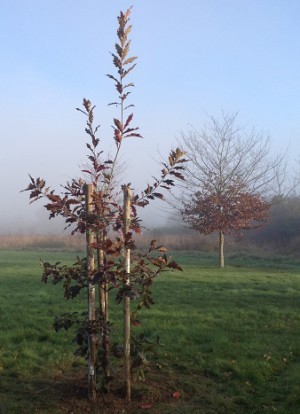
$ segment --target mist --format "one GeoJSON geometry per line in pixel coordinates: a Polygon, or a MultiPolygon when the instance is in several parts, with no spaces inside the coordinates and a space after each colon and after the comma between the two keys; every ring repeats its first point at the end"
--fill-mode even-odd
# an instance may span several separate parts
{"type": "MultiPolygon", "coordinates": [[[[137,194],[161,172],[159,162],[174,148],[181,130],[188,131],[191,125],[197,130],[201,129],[208,114],[230,113],[238,111],[241,124],[264,131],[271,137],[272,148],[276,151],[289,147],[289,167],[300,155],[299,95],[300,91],[298,43],[300,32],[298,21],[299,3],[250,2],[239,8],[229,4],[195,2],[176,4],[168,0],[162,2],[154,1],[134,3],[131,21],[133,26],[131,50],[138,58],[132,81],[136,84],[129,102],[134,104],[134,124],[139,126],[142,139],[129,139],[122,149],[122,158],[127,164],[126,175],[121,179],[122,183],[130,182],[137,194]]],[[[64,224],[56,220],[49,221],[47,213],[42,208],[43,200],[29,207],[28,193],[19,193],[29,184],[28,174],[46,179],[48,185],[57,190],[61,184],[80,175],[81,166],[86,163],[85,118],[74,109],[80,106],[84,96],[95,104],[95,123],[100,124],[99,134],[104,152],[113,154],[115,150],[111,125],[116,114],[116,108],[107,104],[115,100],[114,85],[105,75],[114,72],[110,53],[116,40],[116,18],[120,10],[128,6],[124,1],[100,3],[92,2],[93,13],[82,3],[46,1],[40,2],[19,3],[17,8],[13,2],[2,3],[2,24],[0,28],[2,63],[0,70],[1,99],[0,104],[0,160],[2,197],[0,223],[0,232],[63,232],[64,224]],[[78,30],[87,22],[85,30],[78,30]]],[[[140,212],[147,226],[164,225],[168,217],[157,204],[140,212]]]]}

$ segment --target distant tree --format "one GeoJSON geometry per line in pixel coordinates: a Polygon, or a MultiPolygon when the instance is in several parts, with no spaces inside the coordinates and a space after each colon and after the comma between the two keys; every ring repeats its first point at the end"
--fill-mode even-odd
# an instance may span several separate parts
{"type": "Polygon", "coordinates": [[[211,116],[209,120],[209,125],[200,132],[193,130],[189,134],[182,133],[182,146],[186,152],[189,162],[185,170],[186,183],[183,188],[183,194],[179,208],[183,218],[191,227],[204,234],[219,232],[219,246],[220,266],[224,267],[224,235],[235,233],[241,230],[254,228],[266,224],[270,205],[267,200],[281,188],[285,175],[284,155],[270,156],[270,140],[252,129],[250,133],[236,126],[236,115],[224,115],[220,121],[211,116]]]}
{"type": "MultiPolygon", "coordinates": [[[[219,231],[219,259],[220,267],[224,267],[224,234],[235,234],[243,230],[247,230],[260,227],[266,223],[270,208],[270,203],[262,199],[259,194],[250,194],[241,187],[230,185],[222,192],[217,192],[208,185],[203,190],[193,194],[189,202],[185,202],[182,211],[183,219],[194,229],[203,234],[208,234],[219,231]]],[[[236,180],[237,185],[240,180],[236,180]]]]}

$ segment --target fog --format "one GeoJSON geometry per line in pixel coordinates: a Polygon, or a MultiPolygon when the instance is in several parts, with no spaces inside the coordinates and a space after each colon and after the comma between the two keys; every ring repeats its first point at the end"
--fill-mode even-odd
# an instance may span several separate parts
{"type": "MultiPolygon", "coordinates": [[[[138,55],[138,63],[130,79],[136,84],[129,101],[134,105],[134,124],[140,128],[143,139],[131,139],[124,143],[121,159],[127,162],[127,168],[121,181],[130,182],[137,193],[160,172],[159,162],[175,146],[181,131],[188,131],[192,125],[197,129],[203,127],[207,114],[238,113],[241,126],[252,126],[270,136],[273,151],[277,152],[288,147],[290,174],[300,153],[300,128],[299,107],[300,85],[300,57],[297,53],[300,36],[299,16],[300,6],[297,2],[244,2],[242,7],[234,2],[180,2],[151,0],[151,2],[133,2],[131,43],[132,55],[138,55]]],[[[63,2],[37,1],[27,2],[6,2],[1,5],[0,45],[2,54],[0,73],[0,138],[1,202],[0,233],[39,232],[60,232],[64,225],[56,220],[49,221],[42,202],[29,206],[27,193],[20,193],[29,183],[28,174],[46,179],[48,185],[56,189],[73,177],[78,177],[86,158],[84,116],[74,109],[80,105],[84,96],[96,104],[96,123],[100,124],[101,147],[106,153],[115,151],[111,126],[117,114],[116,108],[107,104],[117,99],[112,82],[104,74],[115,73],[109,52],[113,51],[116,38],[116,15],[129,4],[122,0],[114,2],[90,2],[88,9],[85,4],[68,0],[63,2]]],[[[171,214],[160,210],[158,203],[141,213],[146,225],[163,225],[171,214]]]]}

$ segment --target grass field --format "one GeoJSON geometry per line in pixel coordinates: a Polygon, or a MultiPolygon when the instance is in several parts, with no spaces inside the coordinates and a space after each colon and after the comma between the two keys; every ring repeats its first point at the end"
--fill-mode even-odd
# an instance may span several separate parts
{"type": "MultiPolygon", "coordinates": [[[[210,255],[191,253],[176,253],[176,259],[184,268],[184,273],[165,273],[156,282],[153,291],[156,303],[151,310],[142,312],[142,327],[134,328],[154,337],[157,333],[162,340],[154,361],[154,367],[147,377],[145,384],[135,384],[134,400],[129,409],[125,408],[119,403],[104,398],[99,400],[98,406],[88,404],[83,397],[82,385],[85,379],[85,362],[73,356],[72,333],[55,333],[52,327],[54,316],[67,311],[84,309],[85,297],[72,301],[63,301],[61,286],[44,285],[40,282],[41,270],[38,264],[40,256],[45,260],[55,261],[62,259],[72,263],[75,257],[74,253],[11,251],[2,250],[0,257],[0,414],[59,413],[139,413],[145,411],[150,413],[217,414],[221,413],[252,414],[270,413],[287,414],[300,414],[300,262],[282,257],[267,260],[259,257],[241,257],[235,254],[228,258],[228,266],[222,270],[214,266],[214,258],[210,255]],[[153,407],[147,410],[139,408],[141,401],[149,403],[153,407]],[[178,390],[181,398],[176,399],[171,396],[178,390]]],[[[115,325],[121,316],[121,309],[114,306],[111,315],[115,325]]]]}

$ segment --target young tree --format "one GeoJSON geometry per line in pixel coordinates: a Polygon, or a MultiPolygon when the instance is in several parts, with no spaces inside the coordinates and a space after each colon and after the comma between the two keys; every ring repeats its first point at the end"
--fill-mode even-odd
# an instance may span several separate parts
{"type": "Polygon", "coordinates": [[[189,162],[186,168],[186,182],[183,186],[183,195],[179,209],[184,220],[193,228],[202,233],[207,234],[217,231],[219,232],[219,246],[220,266],[224,267],[224,234],[234,233],[242,229],[250,229],[265,224],[270,206],[267,200],[275,193],[282,184],[285,170],[284,155],[272,157],[270,153],[270,141],[261,134],[257,134],[254,130],[249,133],[236,126],[237,114],[233,115],[224,115],[221,122],[213,117],[209,118],[209,126],[199,133],[194,130],[188,134],[182,133],[182,145],[186,152],[189,162]]]}
{"type": "Polygon", "coordinates": [[[116,53],[112,54],[114,66],[118,69],[116,76],[108,75],[114,82],[118,98],[113,104],[119,108],[119,116],[113,119],[115,155],[107,158],[99,148],[100,140],[97,135],[100,126],[94,126],[94,107],[88,99],[83,98],[83,109],[77,109],[87,118],[85,131],[88,136],[87,148],[89,165],[83,170],[84,178],[74,179],[63,186],[63,192],[59,193],[47,187],[44,179],[30,177],[30,182],[25,191],[29,191],[31,203],[44,198],[51,219],[61,215],[65,220],[67,226],[73,226],[72,234],[79,233],[86,234],[87,248],[87,258],[79,259],[72,267],[59,264],[42,263],[44,283],[50,280],[55,284],[63,281],[64,295],[65,299],[72,299],[78,296],[83,289],[88,291],[88,312],[65,314],[55,319],[55,330],[77,326],[76,339],[78,346],[77,353],[88,358],[88,379],[90,400],[96,398],[97,373],[103,372],[102,387],[109,391],[109,384],[111,380],[110,365],[112,354],[109,335],[110,326],[109,313],[108,290],[116,288],[116,299],[118,303],[124,302],[124,341],[125,391],[128,401],[131,397],[130,369],[132,364],[130,353],[130,321],[134,326],[137,316],[137,311],[130,313],[130,301],[139,298],[138,309],[144,306],[149,307],[153,303],[150,287],[154,279],[165,269],[181,269],[171,258],[166,256],[166,249],[152,241],[148,253],[130,254],[135,248],[134,233],[141,233],[141,223],[138,217],[137,210],[148,205],[151,200],[164,198],[159,189],[169,190],[174,184],[172,177],[183,179],[181,172],[185,161],[183,152],[178,148],[171,151],[167,163],[163,163],[160,178],[155,178],[152,185],[148,184],[142,194],[131,194],[130,183],[117,188],[116,173],[119,153],[125,140],[129,138],[141,138],[138,127],[132,127],[133,113],[126,113],[133,105],[126,102],[134,83],[125,81],[136,65],[136,57],[129,55],[130,43],[128,36],[131,31],[129,21],[131,9],[119,13],[117,31],[118,41],[115,45],[116,53]],[[96,290],[97,286],[99,290],[99,307],[96,306],[96,290]],[[121,201],[123,192],[126,203],[121,201]]]}

